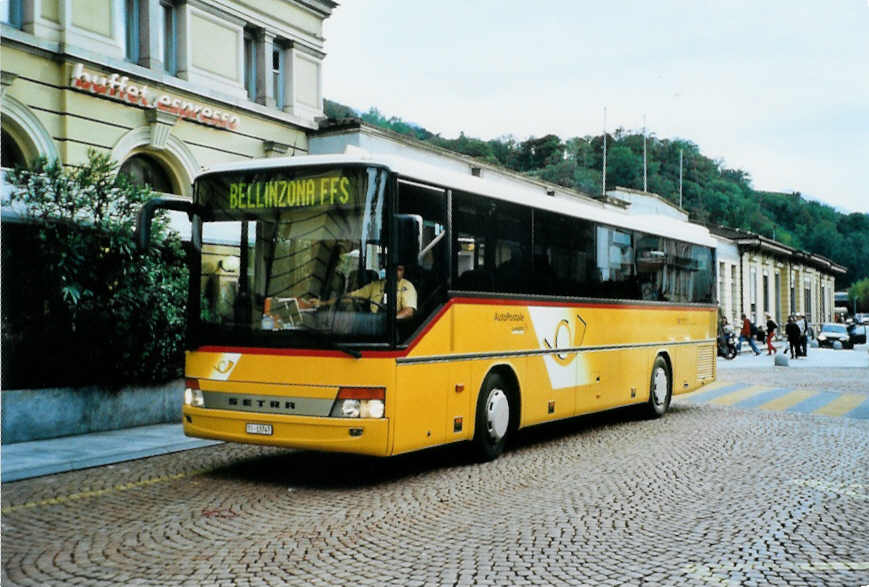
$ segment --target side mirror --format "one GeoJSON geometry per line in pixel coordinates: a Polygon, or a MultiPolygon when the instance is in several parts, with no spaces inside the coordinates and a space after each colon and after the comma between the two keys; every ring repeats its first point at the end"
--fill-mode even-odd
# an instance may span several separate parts
{"type": "Polygon", "coordinates": [[[416,215],[399,214],[395,216],[396,222],[396,238],[394,251],[396,256],[393,260],[395,264],[416,265],[421,247],[422,227],[423,221],[421,216],[416,215]]]}
{"type": "Polygon", "coordinates": [[[151,224],[156,211],[162,209],[186,212],[191,218],[196,208],[190,200],[180,198],[158,197],[150,200],[143,205],[137,216],[137,223],[135,231],[135,239],[137,247],[140,251],[146,250],[149,246],[151,231],[151,224]]]}

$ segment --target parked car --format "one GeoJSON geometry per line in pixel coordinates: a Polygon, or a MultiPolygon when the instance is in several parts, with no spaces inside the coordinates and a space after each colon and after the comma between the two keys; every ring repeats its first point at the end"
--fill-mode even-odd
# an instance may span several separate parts
{"type": "Polygon", "coordinates": [[[847,327],[851,345],[858,344],[865,344],[867,341],[867,326],[862,324],[852,324],[847,327]]]}
{"type": "Polygon", "coordinates": [[[869,325],[869,314],[861,313],[856,313],[855,316],[854,321],[856,324],[860,324],[869,325]]]}
{"type": "Polygon", "coordinates": [[[827,346],[832,347],[835,341],[839,341],[843,347],[848,348],[853,347],[847,327],[843,324],[827,323],[823,323],[817,336],[818,346],[827,346]]]}

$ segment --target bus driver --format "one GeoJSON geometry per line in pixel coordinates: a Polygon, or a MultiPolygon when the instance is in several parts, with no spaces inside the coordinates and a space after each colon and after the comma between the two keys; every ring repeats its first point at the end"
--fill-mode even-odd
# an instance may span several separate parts
{"type": "MultiPolygon", "coordinates": [[[[398,294],[396,308],[396,318],[400,320],[412,319],[417,307],[417,293],[412,283],[404,277],[405,265],[397,265],[396,269],[398,294]]],[[[370,305],[371,313],[377,313],[380,308],[377,304],[386,304],[385,292],[386,284],[386,278],[373,281],[362,287],[348,293],[342,297],[359,298],[375,302],[370,305]]],[[[300,300],[300,306],[317,308],[335,303],[336,299],[321,301],[315,297],[304,301],[300,300]]]]}

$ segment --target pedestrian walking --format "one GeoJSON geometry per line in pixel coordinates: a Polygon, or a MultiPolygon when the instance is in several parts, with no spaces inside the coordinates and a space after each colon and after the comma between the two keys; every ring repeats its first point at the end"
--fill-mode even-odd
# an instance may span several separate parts
{"type": "Polygon", "coordinates": [[[801,313],[797,315],[797,322],[800,332],[800,352],[799,356],[803,357],[807,357],[807,345],[809,329],[807,320],[804,314],[801,313]]]}
{"type": "Polygon", "coordinates": [[[796,322],[796,318],[793,314],[788,317],[788,322],[785,328],[785,332],[788,341],[790,354],[790,358],[793,359],[797,358],[800,346],[800,330],[796,322]]]}
{"type": "Polygon", "coordinates": [[[742,328],[740,332],[739,340],[737,346],[737,353],[738,355],[741,351],[742,340],[747,340],[755,356],[757,356],[761,354],[756,345],[753,339],[752,332],[752,323],[745,314],[742,314],[742,328]]]}
{"type": "Polygon", "coordinates": [[[776,353],[776,348],[773,346],[772,341],[774,334],[778,327],[778,324],[774,321],[769,313],[766,313],[767,322],[766,323],[766,342],[768,351],[768,355],[772,355],[776,353]]]}

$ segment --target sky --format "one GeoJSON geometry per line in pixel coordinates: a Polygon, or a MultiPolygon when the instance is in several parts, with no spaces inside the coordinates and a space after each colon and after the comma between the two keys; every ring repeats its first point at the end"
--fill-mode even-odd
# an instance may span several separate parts
{"type": "Polygon", "coordinates": [[[451,139],[461,133],[485,140],[510,134],[521,140],[553,133],[564,139],[601,133],[606,109],[606,129],[642,130],[645,115],[647,133],[663,139],[684,138],[697,144],[704,155],[750,173],[754,189],[800,193],[846,212],[869,212],[869,0],[681,0],[629,1],[541,0],[537,2],[505,0],[342,0],[325,25],[327,55],[323,72],[323,96],[361,111],[375,107],[387,116],[396,116],[451,139]]]}

